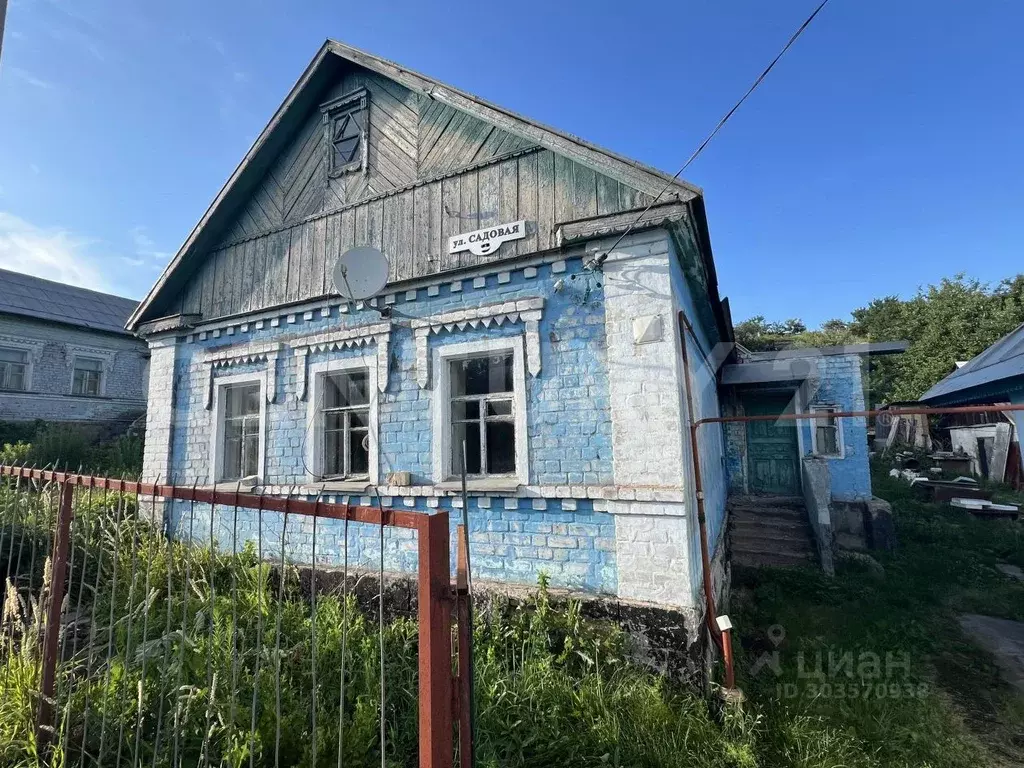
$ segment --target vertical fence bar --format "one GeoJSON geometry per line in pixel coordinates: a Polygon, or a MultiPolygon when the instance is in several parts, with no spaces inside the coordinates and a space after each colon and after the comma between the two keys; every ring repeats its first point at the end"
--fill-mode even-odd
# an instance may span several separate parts
{"type": "Polygon", "coordinates": [[[54,700],[61,620],[67,570],[71,520],[73,513],[73,486],[66,482],[61,489],[51,564],[51,577],[50,596],[47,608],[41,675],[41,698],[40,717],[37,729],[37,741],[41,755],[46,752],[53,735],[54,715],[54,700]]]}
{"type": "Polygon", "coordinates": [[[453,757],[452,726],[451,667],[452,659],[450,617],[450,588],[449,520],[446,511],[425,516],[418,530],[419,571],[418,576],[419,598],[418,609],[419,631],[419,751],[420,768],[451,768],[453,757]]]}
{"type": "Polygon", "coordinates": [[[465,525],[458,525],[456,537],[457,541],[456,583],[457,643],[458,675],[457,708],[459,724],[459,768],[473,768],[472,708],[472,663],[471,659],[472,625],[469,584],[467,529],[465,525]]]}

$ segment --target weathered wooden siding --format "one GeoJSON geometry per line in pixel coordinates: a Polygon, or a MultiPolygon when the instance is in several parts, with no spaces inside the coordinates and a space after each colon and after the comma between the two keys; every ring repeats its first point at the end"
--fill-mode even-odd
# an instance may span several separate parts
{"type": "Polygon", "coordinates": [[[290,144],[264,176],[248,203],[239,210],[232,225],[225,228],[222,244],[250,238],[324,211],[329,211],[400,188],[531,147],[532,143],[424,96],[419,96],[386,78],[367,72],[352,72],[323,94],[322,102],[365,88],[369,93],[368,169],[366,173],[350,173],[331,179],[327,171],[327,146],[320,108],[312,108],[290,144]]]}
{"type": "Polygon", "coordinates": [[[332,294],[330,271],[334,258],[355,245],[371,245],[381,249],[390,259],[392,282],[485,263],[496,259],[525,255],[555,247],[557,224],[589,216],[634,208],[648,203],[651,197],[548,150],[537,150],[392,194],[303,221],[249,241],[226,245],[212,252],[183,292],[183,311],[213,317],[241,313],[332,294]],[[449,256],[446,246],[448,237],[495,223],[527,219],[528,237],[505,245],[492,257],[478,257],[466,252],[449,256]]]}
{"type": "Polygon", "coordinates": [[[166,312],[198,313],[207,318],[244,313],[332,294],[330,271],[335,258],[353,245],[370,245],[382,249],[391,261],[391,281],[399,281],[553,248],[557,224],[581,218],[636,208],[651,198],[623,183],[423,95],[417,95],[387,78],[361,70],[350,72],[323,94],[322,102],[364,87],[369,93],[370,112],[367,171],[327,178],[327,152],[321,113],[315,107],[214,247],[166,312]],[[449,236],[516,219],[528,221],[528,237],[506,244],[491,258],[445,252],[449,236]]]}

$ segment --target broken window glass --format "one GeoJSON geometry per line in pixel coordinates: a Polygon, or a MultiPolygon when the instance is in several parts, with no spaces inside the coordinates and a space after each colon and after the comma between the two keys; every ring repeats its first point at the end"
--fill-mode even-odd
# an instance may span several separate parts
{"type": "Polygon", "coordinates": [[[513,394],[513,354],[507,353],[455,360],[450,362],[452,441],[453,475],[461,474],[464,445],[467,476],[511,475],[516,472],[515,404],[513,394]]]}

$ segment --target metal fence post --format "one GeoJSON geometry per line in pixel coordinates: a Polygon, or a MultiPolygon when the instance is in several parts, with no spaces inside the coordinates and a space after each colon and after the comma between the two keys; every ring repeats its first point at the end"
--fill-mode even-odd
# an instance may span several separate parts
{"type": "Polygon", "coordinates": [[[68,554],[70,539],[70,529],[73,513],[72,503],[73,485],[65,480],[62,488],[51,557],[51,582],[49,588],[49,599],[46,605],[46,619],[41,664],[41,690],[40,716],[37,725],[37,741],[40,753],[45,751],[54,734],[54,698],[63,602],[66,584],[68,554]]]}
{"type": "Polygon", "coordinates": [[[424,516],[418,532],[419,567],[418,571],[419,591],[418,613],[419,627],[419,768],[452,768],[453,752],[452,679],[451,614],[451,591],[448,514],[444,512],[424,516]]]}

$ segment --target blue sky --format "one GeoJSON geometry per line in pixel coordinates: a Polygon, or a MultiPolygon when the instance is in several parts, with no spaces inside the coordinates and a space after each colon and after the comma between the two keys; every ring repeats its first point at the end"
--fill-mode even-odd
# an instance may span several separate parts
{"type": "MultiPolygon", "coordinates": [[[[673,173],[778,50],[815,4],[814,0],[676,0],[646,3],[565,2],[463,3],[230,0],[143,3],[126,0],[11,0],[0,68],[0,265],[141,298],[192,227],[327,35],[376,53],[673,173]]],[[[798,315],[813,326],[888,293],[910,294],[919,286],[962,271],[990,282],[1019,272],[1024,226],[1024,106],[1018,77],[1024,69],[1024,5],[1013,0],[900,0],[834,0],[685,175],[704,188],[720,284],[737,320],[759,313],[775,320],[798,315]]]]}

